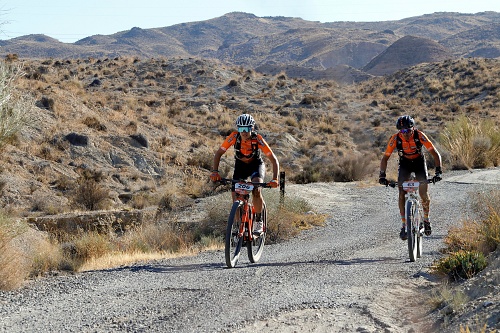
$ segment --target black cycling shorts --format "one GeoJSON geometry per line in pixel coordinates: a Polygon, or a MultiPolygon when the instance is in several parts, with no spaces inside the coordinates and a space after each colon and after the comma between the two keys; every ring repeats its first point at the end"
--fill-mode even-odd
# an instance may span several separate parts
{"type": "Polygon", "coordinates": [[[414,172],[417,180],[421,182],[427,181],[428,175],[426,163],[425,158],[422,156],[417,158],[413,159],[400,158],[399,164],[398,177],[398,184],[401,185],[405,181],[409,179],[411,172],[414,172]]]}
{"type": "MultiPolygon", "coordinates": [[[[236,159],[234,168],[233,179],[242,180],[246,180],[249,178],[251,180],[257,177],[264,180],[265,174],[265,165],[262,159],[255,159],[249,163],[245,163],[240,160],[236,159]]],[[[234,183],[233,185],[233,191],[234,189],[234,183]]]]}

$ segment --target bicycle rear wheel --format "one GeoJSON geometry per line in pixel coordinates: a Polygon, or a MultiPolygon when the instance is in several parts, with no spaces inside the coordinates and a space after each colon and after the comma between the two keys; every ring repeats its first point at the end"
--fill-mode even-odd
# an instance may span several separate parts
{"type": "Polygon", "coordinates": [[[416,220],[417,214],[418,216],[417,209],[418,209],[416,203],[412,200],[407,200],[405,209],[406,215],[407,237],[409,258],[411,262],[415,261],[417,257],[417,250],[418,248],[417,239],[419,232],[419,227],[415,227],[415,223],[419,223],[416,220]]]}
{"type": "Polygon", "coordinates": [[[241,223],[242,209],[242,201],[234,201],[228,220],[226,231],[225,242],[225,258],[226,264],[228,268],[234,268],[238,262],[243,242],[243,236],[240,236],[239,233],[241,223]]]}
{"type": "Polygon", "coordinates": [[[247,243],[248,255],[250,262],[253,263],[257,262],[260,258],[262,254],[264,247],[266,235],[267,225],[267,212],[265,202],[263,204],[262,212],[263,228],[263,232],[258,236],[253,235],[253,240],[247,243]]]}

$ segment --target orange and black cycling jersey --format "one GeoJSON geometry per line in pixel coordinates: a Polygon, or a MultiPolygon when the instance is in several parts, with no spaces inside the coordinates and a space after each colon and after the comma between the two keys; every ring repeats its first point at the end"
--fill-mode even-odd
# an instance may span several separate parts
{"type": "MultiPolygon", "coordinates": [[[[236,154],[241,156],[239,159],[245,162],[249,162],[249,161],[253,160],[253,155],[252,140],[251,138],[245,141],[241,138],[240,149],[240,154],[236,154]]],[[[224,151],[226,151],[232,146],[236,144],[238,136],[239,135],[237,131],[233,131],[230,135],[226,137],[220,148],[224,151]]],[[[258,144],[258,148],[267,156],[271,156],[273,154],[272,151],[267,143],[264,139],[260,134],[256,134],[256,139],[258,144]]]]}
{"type": "MultiPolygon", "coordinates": [[[[403,135],[399,132],[392,135],[389,141],[386,149],[384,154],[389,157],[397,147],[398,135],[402,143],[402,149],[403,157],[409,159],[414,159],[421,156],[420,150],[417,144],[414,139],[414,134],[411,135],[408,141],[406,141],[403,135]]],[[[422,132],[418,130],[418,138],[423,146],[429,151],[435,149],[433,144],[429,140],[427,136],[422,132]]]]}

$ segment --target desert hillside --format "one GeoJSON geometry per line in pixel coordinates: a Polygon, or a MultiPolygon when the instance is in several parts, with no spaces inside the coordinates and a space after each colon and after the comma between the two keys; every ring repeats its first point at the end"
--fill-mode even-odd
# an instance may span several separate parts
{"type": "MultiPolygon", "coordinates": [[[[351,181],[373,177],[388,136],[395,130],[394,122],[400,114],[410,113],[416,118],[417,125],[436,141],[444,127],[460,115],[493,120],[498,126],[499,61],[491,59],[466,59],[418,65],[390,76],[374,78],[359,84],[345,86],[330,80],[311,80],[291,78],[284,73],[262,74],[250,68],[227,66],[217,61],[191,58],[170,58],[142,59],[138,57],[119,57],[115,58],[72,60],[11,60],[12,64],[22,66],[26,74],[19,82],[21,93],[32,95],[36,103],[35,122],[3,148],[2,171],[2,205],[22,215],[46,215],[84,209],[78,199],[82,194],[82,179],[97,181],[101,199],[92,209],[141,208],[156,205],[165,191],[175,191],[185,203],[204,195],[211,190],[207,180],[214,152],[227,134],[234,129],[235,118],[242,113],[251,113],[258,121],[258,129],[275,150],[289,182],[331,181],[351,181]]],[[[230,152],[223,158],[222,173],[230,175],[232,165],[230,152]]],[[[446,169],[456,168],[446,151],[442,150],[446,169]]]]}

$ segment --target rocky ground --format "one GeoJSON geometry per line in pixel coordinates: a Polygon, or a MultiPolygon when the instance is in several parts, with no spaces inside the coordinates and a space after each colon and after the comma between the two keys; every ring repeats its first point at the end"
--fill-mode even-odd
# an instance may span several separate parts
{"type": "Polygon", "coordinates": [[[195,256],[144,263],[113,269],[39,279],[16,291],[0,293],[0,332],[39,332],[52,331],[79,332],[251,332],[458,332],[460,325],[468,325],[474,333],[486,323],[490,329],[499,328],[498,253],[488,269],[477,277],[463,284],[449,287],[464,290],[471,300],[458,306],[442,305],[432,307],[428,296],[441,287],[441,281],[430,273],[429,266],[441,255],[439,250],[449,227],[458,224],[467,213],[468,195],[498,187],[500,170],[494,169],[484,178],[482,172],[445,174],[445,180],[431,187],[433,214],[433,235],[425,239],[423,257],[415,262],[409,262],[405,243],[398,239],[399,225],[395,189],[364,183],[316,183],[304,185],[289,185],[286,195],[299,195],[311,202],[316,212],[329,214],[326,226],[307,231],[288,242],[267,246],[260,263],[250,264],[244,255],[235,269],[225,268],[223,251],[211,251],[195,256]]]}

